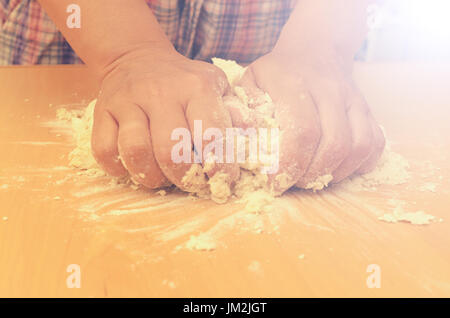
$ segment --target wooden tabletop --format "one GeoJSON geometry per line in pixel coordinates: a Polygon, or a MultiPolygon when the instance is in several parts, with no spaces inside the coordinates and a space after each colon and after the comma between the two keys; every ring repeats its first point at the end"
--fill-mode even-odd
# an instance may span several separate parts
{"type": "Polygon", "coordinates": [[[338,188],[315,194],[304,191],[291,191],[276,201],[271,212],[254,215],[244,214],[239,203],[223,205],[201,200],[194,201],[177,191],[162,197],[152,191],[110,185],[110,179],[85,176],[68,167],[68,153],[74,147],[69,125],[57,120],[55,114],[58,108],[78,109],[95,97],[98,87],[83,66],[34,67],[0,67],[0,297],[252,297],[347,297],[450,296],[450,91],[450,65],[357,64],[355,77],[379,121],[385,128],[393,150],[404,156],[410,164],[411,178],[407,184],[376,187],[376,191],[345,191],[338,188]],[[378,217],[393,210],[392,199],[404,201],[407,211],[423,211],[444,220],[428,225],[381,222],[378,217]],[[82,282],[79,289],[75,283],[77,277],[82,282]],[[381,285],[369,283],[378,278],[381,285]],[[197,238],[205,245],[194,245],[197,238]]]}

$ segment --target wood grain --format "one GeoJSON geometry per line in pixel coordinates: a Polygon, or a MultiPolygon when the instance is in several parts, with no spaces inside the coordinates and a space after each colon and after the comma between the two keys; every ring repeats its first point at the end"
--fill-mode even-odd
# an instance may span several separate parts
{"type": "Polygon", "coordinates": [[[98,87],[84,67],[76,66],[44,67],[0,67],[0,297],[244,297],[364,297],[397,297],[401,296],[450,297],[450,291],[450,163],[450,130],[448,122],[450,115],[450,65],[357,64],[355,77],[380,123],[385,127],[393,148],[410,161],[412,178],[407,185],[378,187],[376,192],[350,192],[335,188],[315,194],[304,191],[291,191],[276,203],[273,212],[256,216],[240,215],[242,207],[236,203],[219,206],[207,201],[193,201],[177,191],[162,197],[151,191],[110,187],[108,178],[90,178],[68,168],[67,154],[74,147],[67,127],[56,122],[55,113],[59,107],[79,108],[95,97],[98,87]],[[411,211],[423,210],[445,221],[425,226],[416,226],[404,223],[390,224],[377,220],[381,214],[393,211],[388,201],[393,198],[403,200],[411,211]],[[213,251],[188,250],[185,246],[191,236],[205,233],[213,237],[216,247],[213,251]],[[81,269],[81,289],[66,288],[67,266],[78,263],[81,269]],[[381,268],[381,289],[371,289],[366,286],[367,266],[375,263],[381,268]],[[436,192],[424,191],[421,187],[427,183],[436,184],[436,192]]]}

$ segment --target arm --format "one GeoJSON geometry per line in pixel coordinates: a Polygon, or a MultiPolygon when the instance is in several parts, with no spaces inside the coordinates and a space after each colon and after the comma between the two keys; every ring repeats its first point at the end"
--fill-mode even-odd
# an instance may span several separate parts
{"type": "Polygon", "coordinates": [[[277,44],[277,49],[284,50],[289,50],[297,52],[301,50],[308,50],[312,47],[319,49],[333,49],[344,58],[347,65],[351,65],[355,54],[362,44],[367,34],[367,7],[378,0],[349,0],[345,1],[327,0],[299,0],[287,23],[284,27],[277,44]]]}
{"type": "Polygon", "coordinates": [[[174,50],[150,9],[144,0],[78,0],[77,3],[80,7],[82,24],[80,29],[71,29],[67,27],[66,20],[69,15],[66,11],[67,6],[71,4],[73,0],[38,0],[74,49],[87,65],[94,68],[102,78],[109,72],[111,67],[118,58],[142,47],[150,47],[155,50],[174,50]]]}

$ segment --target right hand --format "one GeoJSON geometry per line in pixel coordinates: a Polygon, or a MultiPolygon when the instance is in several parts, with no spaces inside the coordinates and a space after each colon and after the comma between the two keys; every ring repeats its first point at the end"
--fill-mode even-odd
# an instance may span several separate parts
{"type": "MultiPolygon", "coordinates": [[[[95,110],[92,140],[92,148],[94,156],[103,169],[111,175],[119,177],[130,174],[133,180],[149,188],[156,188],[173,184],[187,191],[181,181],[186,172],[191,167],[190,163],[174,163],[171,157],[172,146],[179,141],[171,141],[172,131],[177,128],[187,128],[193,137],[193,120],[202,120],[203,131],[210,127],[219,128],[225,137],[225,128],[232,127],[230,116],[227,110],[223,107],[222,98],[228,86],[226,76],[220,69],[209,63],[191,60],[176,52],[173,48],[161,50],[147,47],[132,50],[117,59],[107,67],[110,71],[104,77],[95,110]]],[[[234,182],[238,177],[240,168],[235,164],[219,164],[207,174],[210,178],[219,171],[229,174],[228,183],[234,182]]]]}
{"type": "MultiPolygon", "coordinates": [[[[373,117],[362,95],[358,90],[334,50],[308,48],[303,51],[286,53],[275,50],[252,63],[241,80],[241,84],[250,96],[257,101],[257,96],[267,92],[273,99],[275,106],[275,118],[280,126],[281,138],[279,153],[279,172],[268,177],[276,193],[281,193],[293,186],[309,189],[319,177],[329,175],[333,177],[332,183],[337,183],[354,174],[367,173],[374,168],[383,151],[385,143],[384,135],[373,117]]],[[[235,127],[241,125],[232,112],[235,127]]]]}

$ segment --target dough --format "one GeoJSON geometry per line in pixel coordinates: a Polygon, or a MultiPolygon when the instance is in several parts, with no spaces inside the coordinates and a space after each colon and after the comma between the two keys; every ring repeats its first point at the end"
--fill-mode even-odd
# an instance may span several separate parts
{"type": "Polygon", "coordinates": [[[308,183],[305,188],[313,190],[314,192],[319,191],[327,187],[332,180],[333,180],[333,176],[329,174],[319,177],[313,182],[308,183]]]}

